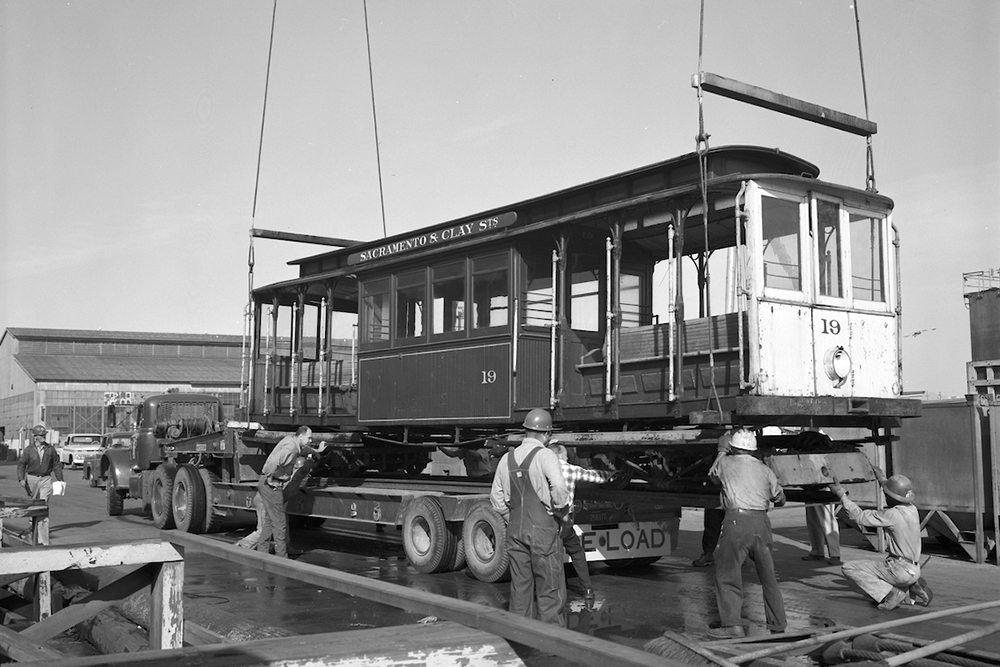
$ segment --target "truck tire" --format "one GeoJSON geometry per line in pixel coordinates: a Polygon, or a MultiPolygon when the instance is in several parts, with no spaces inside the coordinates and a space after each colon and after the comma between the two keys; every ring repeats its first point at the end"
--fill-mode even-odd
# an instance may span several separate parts
{"type": "Polygon", "coordinates": [[[454,564],[458,539],[453,527],[447,522],[440,504],[436,499],[428,496],[420,496],[413,500],[406,511],[403,522],[403,545],[408,561],[420,573],[433,573],[445,571],[454,564]]]}
{"type": "Polygon", "coordinates": [[[482,503],[474,506],[465,519],[463,527],[463,541],[466,565],[474,577],[484,582],[491,583],[508,580],[510,575],[509,570],[509,554],[506,548],[506,522],[489,504],[482,503]]]}
{"type": "Polygon", "coordinates": [[[113,480],[109,478],[106,484],[106,500],[108,516],[119,516],[123,514],[124,498],[124,493],[118,491],[113,480]]]}
{"type": "Polygon", "coordinates": [[[177,468],[172,464],[162,464],[155,470],[151,486],[149,505],[154,526],[160,529],[171,529],[175,526],[172,508],[173,489],[177,468]]]}
{"type": "Polygon", "coordinates": [[[205,468],[197,468],[205,488],[206,499],[205,508],[204,533],[213,533],[220,531],[226,513],[215,511],[215,486],[220,480],[219,476],[215,473],[205,468]]]}
{"type": "Polygon", "coordinates": [[[204,533],[206,497],[206,492],[202,478],[196,467],[190,464],[182,464],[178,468],[173,487],[172,498],[172,511],[176,528],[181,531],[196,534],[204,533]]]}

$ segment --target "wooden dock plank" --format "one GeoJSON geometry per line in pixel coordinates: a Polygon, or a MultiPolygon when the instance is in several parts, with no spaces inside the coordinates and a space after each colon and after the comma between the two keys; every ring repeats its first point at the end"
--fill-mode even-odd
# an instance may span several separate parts
{"type": "Polygon", "coordinates": [[[447,620],[570,659],[581,665],[628,667],[632,666],[663,667],[664,660],[645,651],[533,620],[502,610],[344,572],[246,550],[216,539],[175,531],[163,531],[162,537],[184,547],[223,558],[271,573],[402,609],[447,620]]]}
{"type": "Polygon", "coordinates": [[[37,667],[87,667],[124,665],[140,667],[263,667],[276,664],[287,665],[323,664],[379,665],[385,667],[420,664],[448,666],[489,667],[523,667],[524,663],[507,643],[485,632],[472,630],[455,623],[438,622],[424,625],[400,626],[250,641],[239,644],[217,644],[159,651],[74,658],[32,663],[37,667]]]}
{"type": "Polygon", "coordinates": [[[136,565],[154,562],[175,562],[183,560],[183,556],[173,545],[160,540],[155,539],[139,541],[105,544],[81,544],[0,549],[0,576],[33,574],[41,572],[54,572],[72,569],[84,569],[109,566],[136,565]]]}

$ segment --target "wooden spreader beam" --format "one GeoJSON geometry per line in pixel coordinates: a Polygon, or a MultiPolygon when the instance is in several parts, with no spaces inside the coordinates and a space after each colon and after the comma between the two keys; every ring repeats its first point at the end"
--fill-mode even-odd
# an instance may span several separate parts
{"type": "MultiPolygon", "coordinates": [[[[877,132],[877,124],[873,122],[762,88],[704,71],[700,76],[701,87],[704,91],[758,106],[861,136],[871,136],[877,132]]],[[[692,87],[698,87],[699,74],[692,77],[692,87]]]]}

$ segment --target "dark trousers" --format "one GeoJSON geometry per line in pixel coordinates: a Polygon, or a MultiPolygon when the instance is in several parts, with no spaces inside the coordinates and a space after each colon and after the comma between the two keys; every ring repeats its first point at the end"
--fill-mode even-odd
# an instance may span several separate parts
{"type": "Polygon", "coordinates": [[[510,558],[511,588],[509,611],[521,615],[565,627],[565,620],[562,613],[566,602],[566,592],[562,543],[555,520],[549,517],[548,525],[527,527],[516,534],[507,533],[507,546],[510,558]]]}
{"type": "Polygon", "coordinates": [[[285,510],[283,490],[274,488],[261,479],[258,484],[257,490],[263,509],[263,517],[261,523],[261,532],[257,546],[257,550],[266,553],[269,549],[268,540],[273,537],[275,555],[279,557],[287,557],[287,519],[285,510]]]}
{"type": "Polygon", "coordinates": [[[573,567],[580,581],[582,586],[586,589],[592,588],[588,565],[586,559],[585,551],[579,536],[575,530],[573,521],[570,519],[560,527],[560,536],[565,552],[571,559],[573,567]]]}
{"type": "Polygon", "coordinates": [[[704,524],[702,540],[702,552],[708,554],[713,554],[716,548],[720,536],[725,515],[725,510],[720,508],[705,508],[704,513],[704,524]]]}
{"type": "Polygon", "coordinates": [[[766,624],[769,629],[779,632],[784,631],[787,625],[782,596],[776,580],[772,554],[773,541],[770,522],[765,510],[727,510],[725,514],[719,543],[715,553],[717,601],[722,626],[742,625],[741,616],[744,594],[742,567],[748,556],[753,559],[763,590],[766,624]]]}

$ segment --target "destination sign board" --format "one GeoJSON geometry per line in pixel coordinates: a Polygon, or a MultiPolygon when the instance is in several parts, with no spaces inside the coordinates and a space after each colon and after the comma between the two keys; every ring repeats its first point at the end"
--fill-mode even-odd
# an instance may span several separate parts
{"type": "Polygon", "coordinates": [[[423,233],[350,254],[348,258],[348,264],[352,265],[365,263],[399,254],[431,247],[443,243],[478,235],[491,233],[512,225],[517,219],[516,212],[506,212],[499,215],[454,225],[447,228],[423,233]]]}

